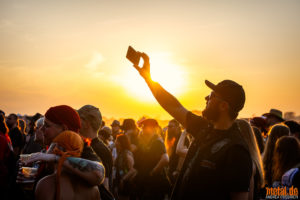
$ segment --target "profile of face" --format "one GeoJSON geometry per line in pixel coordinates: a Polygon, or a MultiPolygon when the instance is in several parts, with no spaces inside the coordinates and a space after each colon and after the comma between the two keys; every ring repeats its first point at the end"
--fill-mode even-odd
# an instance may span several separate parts
{"type": "Polygon", "coordinates": [[[79,134],[85,137],[88,137],[88,135],[86,135],[87,131],[89,127],[89,125],[87,121],[81,116],[80,115],[81,128],[80,126],[79,134]]]}
{"type": "Polygon", "coordinates": [[[220,116],[220,102],[223,101],[220,97],[218,97],[216,93],[213,90],[210,95],[206,97],[205,96],[206,103],[206,107],[203,111],[202,113],[203,117],[210,121],[214,122],[218,120],[220,116]]]}
{"type": "Polygon", "coordinates": [[[35,133],[35,136],[34,141],[40,144],[44,144],[44,139],[43,126],[37,126],[35,133]]]}
{"type": "Polygon", "coordinates": [[[46,118],[45,117],[43,128],[42,126],[42,130],[44,134],[44,141],[45,145],[50,145],[54,138],[63,131],[65,130],[63,126],[61,125],[56,124],[52,122],[46,118]]]}

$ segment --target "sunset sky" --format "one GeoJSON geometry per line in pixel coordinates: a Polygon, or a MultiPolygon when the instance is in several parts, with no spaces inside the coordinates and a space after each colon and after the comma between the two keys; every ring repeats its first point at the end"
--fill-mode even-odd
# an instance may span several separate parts
{"type": "Polygon", "coordinates": [[[244,86],[246,93],[246,104],[240,115],[242,117],[249,117],[263,114],[272,108],[300,113],[300,1],[282,0],[237,1],[227,0],[214,1],[208,0],[179,1],[173,0],[154,0],[150,1],[134,0],[113,0],[109,1],[91,0],[35,0],[0,0],[0,91],[1,95],[0,108],[7,113],[33,114],[37,112],[44,113],[51,106],[66,104],[77,109],[86,104],[98,106],[104,116],[120,118],[130,117],[137,118],[143,115],[165,119],[171,118],[156,102],[143,80],[125,57],[128,45],[132,45],[137,50],[146,52],[150,56],[153,78],[178,98],[188,110],[202,110],[205,106],[204,97],[211,92],[204,84],[205,78],[216,84],[225,79],[232,79],[244,86]]]}

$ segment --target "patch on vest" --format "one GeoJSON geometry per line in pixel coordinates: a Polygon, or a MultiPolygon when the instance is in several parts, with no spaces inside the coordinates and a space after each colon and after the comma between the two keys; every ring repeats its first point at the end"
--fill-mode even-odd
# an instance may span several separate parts
{"type": "Polygon", "coordinates": [[[227,139],[224,139],[214,144],[211,149],[211,153],[213,154],[217,152],[223,147],[230,142],[230,139],[226,138],[227,139]]]}
{"type": "Polygon", "coordinates": [[[210,161],[206,160],[202,160],[201,162],[200,160],[200,166],[207,168],[214,169],[216,169],[216,164],[210,161]]]}

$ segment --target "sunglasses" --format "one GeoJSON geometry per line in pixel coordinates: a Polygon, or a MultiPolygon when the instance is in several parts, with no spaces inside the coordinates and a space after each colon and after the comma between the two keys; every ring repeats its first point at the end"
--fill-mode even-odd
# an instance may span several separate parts
{"type": "Polygon", "coordinates": [[[211,92],[210,95],[209,94],[206,98],[206,100],[210,100],[214,98],[216,98],[222,101],[226,101],[225,100],[218,96],[217,96],[215,92],[211,92]]]}

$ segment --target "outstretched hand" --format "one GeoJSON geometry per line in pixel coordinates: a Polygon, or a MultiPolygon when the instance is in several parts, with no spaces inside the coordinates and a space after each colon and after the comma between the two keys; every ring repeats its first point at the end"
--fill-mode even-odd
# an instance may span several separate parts
{"type": "Polygon", "coordinates": [[[35,153],[31,154],[30,159],[24,162],[25,165],[27,165],[34,162],[38,161],[51,162],[55,162],[56,160],[56,156],[55,154],[51,154],[38,152],[39,153],[35,153]]]}
{"type": "Polygon", "coordinates": [[[144,79],[151,79],[150,68],[149,56],[145,53],[138,52],[143,59],[144,61],[144,63],[142,69],[139,65],[138,67],[138,64],[134,64],[134,66],[140,74],[144,79]]]}

